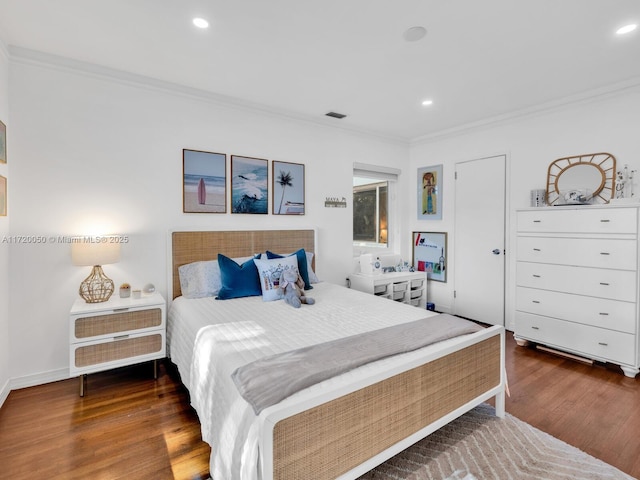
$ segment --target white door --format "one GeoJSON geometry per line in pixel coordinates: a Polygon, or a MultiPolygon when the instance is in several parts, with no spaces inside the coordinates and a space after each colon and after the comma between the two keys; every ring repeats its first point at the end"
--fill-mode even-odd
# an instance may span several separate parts
{"type": "Polygon", "coordinates": [[[503,155],[456,163],[455,198],[454,260],[454,314],[489,324],[505,325],[505,245],[506,157],[503,155]]]}

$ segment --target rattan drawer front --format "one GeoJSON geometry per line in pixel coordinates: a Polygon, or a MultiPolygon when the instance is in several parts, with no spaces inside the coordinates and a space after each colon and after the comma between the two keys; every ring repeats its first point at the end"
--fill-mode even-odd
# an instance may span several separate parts
{"type": "Polygon", "coordinates": [[[160,308],[131,311],[86,317],[82,317],[75,320],[75,338],[87,338],[110,334],[147,328],[157,327],[162,324],[162,312],[160,308]]]}
{"type": "Polygon", "coordinates": [[[78,347],[75,351],[75,364],[76,368],[86,367],[92,365],[111,362],[139,356],[151,354],[157,352],[161,352],[163,347],[163,335],[159,334],[153,334],[144,336],[78,347]]]}

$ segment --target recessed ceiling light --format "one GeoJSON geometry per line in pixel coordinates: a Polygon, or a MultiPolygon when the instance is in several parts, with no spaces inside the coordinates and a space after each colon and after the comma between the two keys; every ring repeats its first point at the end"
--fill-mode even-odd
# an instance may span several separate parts
{"type": "Polygon", "coordinates": [[[209,22],[206,20],[202,18],[195,18],[193,19],[193,23],[196,27],[200,28],[205,29],[209,27],[209,22]]]}
{"type": "Polygon", "coordinates": [[[637,28],[637,24],[630,24],[619,28],[616,32],[616,34],[621,35],[629,33],[633,31],[637,28]]]}
{"type": "Polygon", "coordinates": [[[424,106],[429,106],[433,104],[433,101],[429,99],[427,99],[422,102],[423,107],[424,106]]]}
{"type": "Polygon", "coordinates": [[[403,37],[406,41],[410,42],[414,42],[420,40],[426,36],[427,31],[424,27],[420,26],[414,26],[409,28],[403,33],[403,37]]]}

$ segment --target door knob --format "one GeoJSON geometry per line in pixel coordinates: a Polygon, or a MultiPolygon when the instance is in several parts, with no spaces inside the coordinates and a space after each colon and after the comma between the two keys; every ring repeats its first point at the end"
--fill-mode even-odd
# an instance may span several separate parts
{"type": "Polygon", "coordinates": [[[493,249],[492,252],[495,255],[499,255],[500,253],[500,249],[493,249]]]}

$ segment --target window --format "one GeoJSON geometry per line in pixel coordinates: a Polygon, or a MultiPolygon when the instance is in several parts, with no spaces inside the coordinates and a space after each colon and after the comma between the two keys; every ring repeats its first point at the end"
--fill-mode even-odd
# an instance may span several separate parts
{"type": "Polygon", "coordinates": [[[370,249],[391,248],[393,244],[393,231],[395,208],[395,187],[400,171],[396,169],[356,163],[354,167],[353,182],[353,243],[357,253],[370,249]]]}
{"type": "Polygon", "coordinates": [[[377,244],[386,248],[388,237],[387,223],[388,201],[388,182],[382,182],[375,180],[358,177],[354,177],[353,198],[353,241],[360,244],[377,244]]]}

